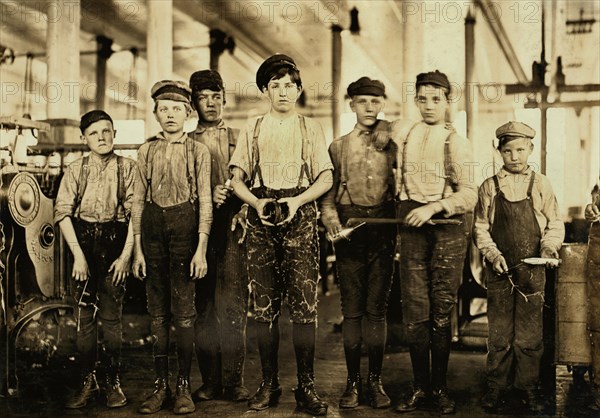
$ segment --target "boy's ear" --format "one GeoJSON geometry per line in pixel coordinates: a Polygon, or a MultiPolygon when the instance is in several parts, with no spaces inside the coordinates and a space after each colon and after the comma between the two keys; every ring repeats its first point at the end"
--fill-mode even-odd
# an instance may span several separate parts
{"type": "Polygon", "coordinates": [[[87,144],[87,140],[85,136],[83,134],[81,135],[80,136],[81,141],[85,144],[87,144]]]}

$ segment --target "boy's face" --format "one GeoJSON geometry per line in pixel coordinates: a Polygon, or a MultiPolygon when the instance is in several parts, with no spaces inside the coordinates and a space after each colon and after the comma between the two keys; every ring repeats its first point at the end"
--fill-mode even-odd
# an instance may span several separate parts
{"type": "Polygon", "coordinates": [[[165,99],[162,99],[157,101],[155,116],[163,131],[169,133],[173,133],[182,132],[184,128],[184,124],[189,114],[187,106],[182,102],[165,99]]]}
{"type": "Polygon", "coordinates": [[[519,137],[508,142],[501,146],[499,150],[503,159],[504,167],[506,170],[512,173],[519,173],[525,170],[527,166],[528,159],[534,149],[530,139],[522,137],[519,137]]]}
{"type": "Polygon", "coordinates": [[[113,150],[113,142],[116,132],[112,124],[109,120],[100,120],[93,123],[86,128],[81,138],[84,143],[88,145],[89,149],[96,154],[102,156],[110,154],[113,150]]]}
{"type": "Polygon", "coordinates": [[[269,81],[267,88],[268,97],[271,103],[271,108],[279,113],[287,113],[294,109],[297,100],[302,90],[296,83],[292,81],[289,74],[287,74],[279,79],[273,79],[269,81]]]}
{"type": "Polygon", "coordinates": [[[377,115],[383,110],[385,103],[384,98],[380,96],[362,95],[356,95],[351,99],[350,106],[352,111],[356,113],[358,128],[367,128],[367,129],[375,124],[377,120],[377,115]]]}
{"type": "Polygon", "coordinates": [[[443,88],[431,85],[421,85],[418,89],[415,101],[423,119],[427,124],[432,125],[440,124],[445,122],[445,115],[449,104],[443,88]]]}
{"type": "Polygon", "coordinates": [[[201,122],[215,122],[220,120],[224,104],[223,101],[223,91],[215,91],[207,89],[203,89],[193,95],[196,109],[198,111],[198,115],[201,122]]]}

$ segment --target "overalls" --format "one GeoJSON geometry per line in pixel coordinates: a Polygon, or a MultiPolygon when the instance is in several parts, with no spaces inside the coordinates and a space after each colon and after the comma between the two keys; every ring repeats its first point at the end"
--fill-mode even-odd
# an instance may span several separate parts
{"type": "Polygon", "coordinates": [[[142,245],[147,267],[146,287],[148,311],[151,317],[151,330],[153,338],[153,357],[169,356],[169,328],[172,315],[176,329],[180,375],[188,377],[193,349],[194,323],[196,313],[194,304],[195,296],[195,282],[190,277],[190,263],[198,244],[198,206],[195,185],[192,173],[194,165],[190,160],[192,153],[192,138],[186,138],[186,160],[188,183],[190,196],[188,201],[169,207],[160,207],[152,201],[152,160],[154,148],[153,142],[149,147],[147,166],[147,195],[141,221],[142,229],[142,245]]]}
{"type": "Polygon", "coordinates": [[[117,156],[118,201],[112,221],[99,223],[83,221],[80,217],[81,203],[87,184],[89,172],[89,156],[84,156],[79,177],[75,216],[73,223],[78,242],[84,254],[90,273],[89,280],[76,282],[76,291],[75,295],[78,306],[75,312],[77,323],[77,347],[80,357],[82,372],[86,374],[94,370],[97,357],[97,314],[102,322],[105,350],[110,366],[118,367],[122,343],[122,308],[125,291],[125,281],[118,286],[112,285],[112,275],[109,271],[110,266],[120,255],[123,250],[128,230],[128,222],[117,221],[119,208],[123,207],[124,193],[124,178],[122,157],[117,156]]]}
{"type": "Polygon", "coordinates": [[[530,266],[522,264],[521,260],[530,257],[538,257],[540,253],[541,231],[535,215],[531,197],[536,173],[532,173],[526,199],[514,202],[508,201],[500,189],[498,178],[494,176],[496,194],[494,202],[494,218],[490,235],[505,259],[509,269],[508,273],[498,275],[492,270],[491,266],[487,265],[488,283],[488,318],[489,334],[487,364],[489,388],[506,389],[510,383],[510,377],[514,371],[514,388],[526,390],[533,389],[538,379],[540,360],[543,353],[543,334],[542,312],[544,300],[545,266],[530,266]]]}
{"type": "MultiPolygon", "coordinates": [[[[316,202],[311,202],[300,207],[292,220],[284,225],[276,226],[263,225],[255,209],[249,207],[248,216],[247,249],[248,253],[248,271],[256,321],[270,323],[275,322],[280,315],[282,299],[287,296],[291,322],[304,324],[315,323],[317,314],[318,248],[316,202]]],[[[296,188],[273,190],[265,186],[260,167],[260,158],[258,146],[258,139],[262,118],[258,119],[254,131],[252,150],[255,163],[250,185],[254,184],[255,176],[258,176],[259,186],[250,189],[256,197],[278,199],[297,196],[307,189],[301,186],[305,173],[311,184],[313,180],[307,162],[305,152],[307,139],[305,123],[303,117],[299,115],[302,134],[303,163],[296,188]]]]}

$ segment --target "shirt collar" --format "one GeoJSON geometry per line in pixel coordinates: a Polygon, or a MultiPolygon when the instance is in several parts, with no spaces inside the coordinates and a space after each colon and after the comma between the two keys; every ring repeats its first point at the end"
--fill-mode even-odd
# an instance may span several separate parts
{"type": "MultiPolygon", "coordinates": [[[[169,142],[175,143],[183,143],[187,137],[187,133],[185,132],[184,131],[181,137],[171,141],[169,142]]],[[[156,139],[168,141],[165,137],[162,131],[156,135],[156,139]]]]}
{"type": "Polygon", "coordinates": [[[93,152],[89,152],[90,160],[95,164],[100,164],[104,166],[105,168],[115,157],[116,159],[116,155],[113,150],[108,156],[104,157],[100,156],[93,152]]]}
{"type": "MultiPolygon", "coordinates": [[[[194,133],[201,134],[205,132],[205,131],[210,128],[206,126],[201,124],[201,122],[199,122],[194,132],[194,133]]],[[[225,129],[226,129],[225,123],[223,119],[221,119],[215,128],[220,130],[225,129]]]]}
{"type": "Polygon", "coordinates": [[[531,166],[528,165],[526,169],[522,172],[518,173],[512,173],[508,171],[503,167],[500,169],[498,173],[497,172],[498,177],[503,178],[509,176],[513,176],[520,175],[527,176],[531,174],[532,170],[531,166]]]}

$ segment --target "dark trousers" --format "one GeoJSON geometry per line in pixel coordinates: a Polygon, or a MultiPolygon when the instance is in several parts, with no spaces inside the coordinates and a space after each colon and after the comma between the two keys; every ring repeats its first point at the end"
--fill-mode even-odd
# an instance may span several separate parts
{"type": "Polygon", "coordinates": [[[169,342],[169,328],[172,317],[175,323],[180,376],[189,376],[194,340],[194,323],[196,314],[194,302],[195,294],[195,284],[190,275],[190,263],[198,243],[198,233],[197,210],[193,204],[187,202],[176,206],[163,208],[151,203],[147,203],[142,214],[142,242],[147,271],[146,288],[148,309],[151,319],[151,329],[153,340],[153,353],[155,357],[168,356],[169,342]]]}
{"type": "Polygon", "coordinates": [[[511,279],[517,287],[513,288],[506,274],[496,275],[489,265],[486,270],[488,287],[487,293],[488,307],[488,323],[489,331],[487,365],[489,386],[504,389],[509,386],[510,378],[514,372],[514,388],[528,390],[533,388],[537,382],[540,362],[543,351],[543,310],[545,279],[545,268],[522,266],[510,271],[511,279]],[[526,299],[518,290],[527,295],[526,299]]]}
{"type": "Polygon", "coordinates": [[[201,364],[204,383],[212,377],[218,379],[219,372],[213,368],[221,367],[221,382],[213,382],[228,387],[242,385],[246,351],[246,328],[249,296],[246,261],[246,244],[238,242],[242,236],[242,229],[238,225],[235,231],[230,230],[232,220],[239,210],[239,205],[228,203],[215,210],[208,249],[208,276],[197,282],[196,293],[196,305],[197,313],[195,331],[195,342],[200,364],[210,359],[215,365],[201,364]],[[205,374],[214,374],[206,377],[205,374]]]}
{"type": "Polygon", "coordinates": [[[80,220],[74,220],[74,226],[79,244],[85,256],[90,272],[90,278],[85,282],[77,282],[75,299],[79,302],[75,312],[77,323],[77,347],[79,354],[82,373],[86,374],[95,369],[95,365],[97,358],[97,342],[98,338],[97,319],[101,319],[104,346],[110,362],[116,366],[119,361],[122,342],[122,307],[125,290],[125,282],[118,286],[112,285],[112,274],[108,271],[112,263],[120,256],[126,239],[128,224],[119,222],[95,223],[90,223],[80,220]]]}
{"type": "Polygon", "coordinates": [[[588,250],[586,262],[587,288],[588,296],[588,328],[590,332],[590,336],[592,359],[593,383],[596,388],[600,388],[600,223],[596,222],[591,225],[589,236],[588,250]]]}

